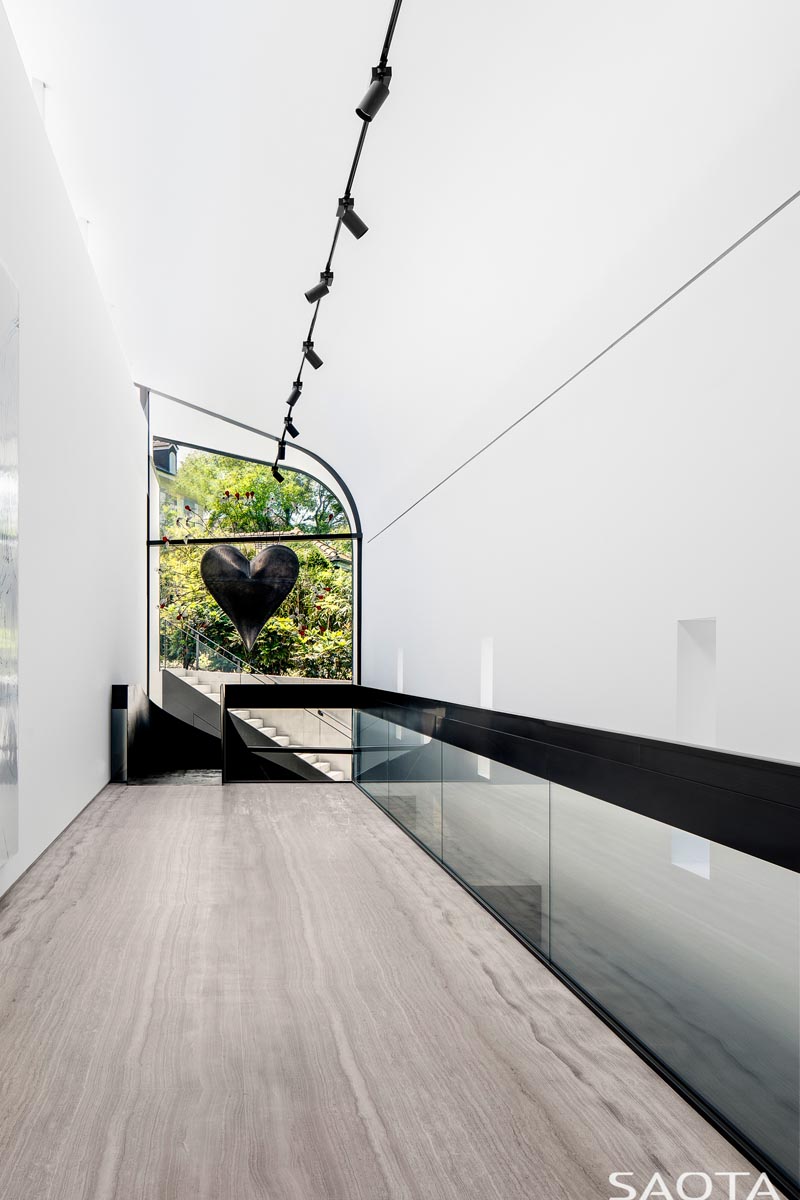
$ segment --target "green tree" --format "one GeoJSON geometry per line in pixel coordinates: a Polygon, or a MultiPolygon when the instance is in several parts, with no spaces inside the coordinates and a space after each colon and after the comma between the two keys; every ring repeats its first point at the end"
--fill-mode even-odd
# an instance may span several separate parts
{"type": "Polygon", "coordinates": [[[273,478],[270,468],[258,463],[194,450],[183,460],[175,477],[165,483],[162,507],[162,533],[170,538],[183,537],[186,532],[196,537],[200,531],[210,536],[296,530],[309,533],[349,532],[349,526],[340,503],[322,483],[300,472],[286,469],[283,484],[273,478]],[[192,497],[188,507],[175,508],[176,497],[192,497]]]}

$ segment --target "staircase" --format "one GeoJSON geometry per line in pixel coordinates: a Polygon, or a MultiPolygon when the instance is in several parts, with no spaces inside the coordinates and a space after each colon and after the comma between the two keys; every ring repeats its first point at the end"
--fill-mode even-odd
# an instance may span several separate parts
{"type": "MultiPolygon", "coordinates": [[[[195,628],[162,617],[161,665],[165,709],[186,722],[217,736],[220,732],[220,689],[223,684],[277,684],[273,678],[255,673],[249,665],[230,651],[216,644],[195,628]]],[[[351,716],[328,712],[304,710],[273,711],[268,709],[230,710],[234,720],[250,727],[264,743],[264,748],[283,748],[294,751],[314,777],[318,774],[333,782],[349,780],[352,775],[352,759],[349,751],[352,745],[351,716]],[[320,754],[304,749],[316,745],[342,746],[342,754],[320,754]],[[309,724],[316,722],[318,737],[310,736],[309,724]],[[281,716],[289,728],[281,728],[281,716]]]]}
{"type": "MultiPolygon", "coordinates": [[[[231,709],[231,714],[262,735],[266,744],[296,751],[298,756],[333,783],[346,781],[347,775],[341,768],[342,764],[309,751],[302,751],[300,745],[293,743],[289,734],[271,722],[276,714],[264,709],[259,710],[231,709]]],[[[264,682],[256,677],[243,676],[233,672],[177,670],[171,672],[199,693],[218,705],[220,704],[220,690],[223,683],[243,682],[252,677],[255,682],[264,682]]]]}

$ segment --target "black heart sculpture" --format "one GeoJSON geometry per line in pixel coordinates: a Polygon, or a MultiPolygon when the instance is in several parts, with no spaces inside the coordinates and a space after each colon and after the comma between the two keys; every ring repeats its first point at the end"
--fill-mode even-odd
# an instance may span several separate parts
{"type": "Polygon", "coordinates": [[[249,653],[269,617],[273,615],[294,586],[299,572],[299,560],[292,550],[282,545],[272,545],[262,550],[251,560],[231,544],[209,548],[203,555],[200,566],[203,582],[213,598],[233,622],[249,653]]]}

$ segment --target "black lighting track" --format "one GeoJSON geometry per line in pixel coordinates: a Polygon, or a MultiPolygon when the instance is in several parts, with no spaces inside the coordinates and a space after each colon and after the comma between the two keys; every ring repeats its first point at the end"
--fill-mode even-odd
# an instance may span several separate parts
{"type": "Polygon", "coordinates": [[[367,91],[355,111],[362,123],[352,162],[343,194],[339,197],[334,231],[329,253],[318,283],[305,292],[306,299],[314,306],[306,338],[303,342],[301,359],[287,402],[288,409],[271,472],[278,482],[284,482],[278,464],[286,458],[286,435],[297,438],[300,432],[294,423],[294,407],[301,398],[303,386],[303,371],[307,361],[313,369],[319,369],[324,362],[315,349],[313,338],[322,299],[329,294],[334,278],[332,266],[341,230],[343,226],[358,240],[368,231],[368,226],[355,211],[354,200],[352,193],[368,130],[374,118],[388,97],[392,70],[388,63],[390,50],[403,0],[394,0],[391,14],[379,61],[372,69],[371,81],[367,91]]]}

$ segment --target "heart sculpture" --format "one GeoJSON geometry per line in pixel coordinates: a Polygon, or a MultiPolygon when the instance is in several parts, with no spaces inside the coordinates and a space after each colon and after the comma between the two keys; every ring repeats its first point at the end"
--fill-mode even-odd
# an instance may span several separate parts
{"type": "Polygon", "coordinates": [[[199,565],[203,581],[210,594],[234,624],[249,653],[269,617],[273,615],[294,586],[299,572],[299,561],[293,550],[281,545],[272,545],[262,550],[251,560],[232,545],[221,545],[207,549],[199,565]]]}

